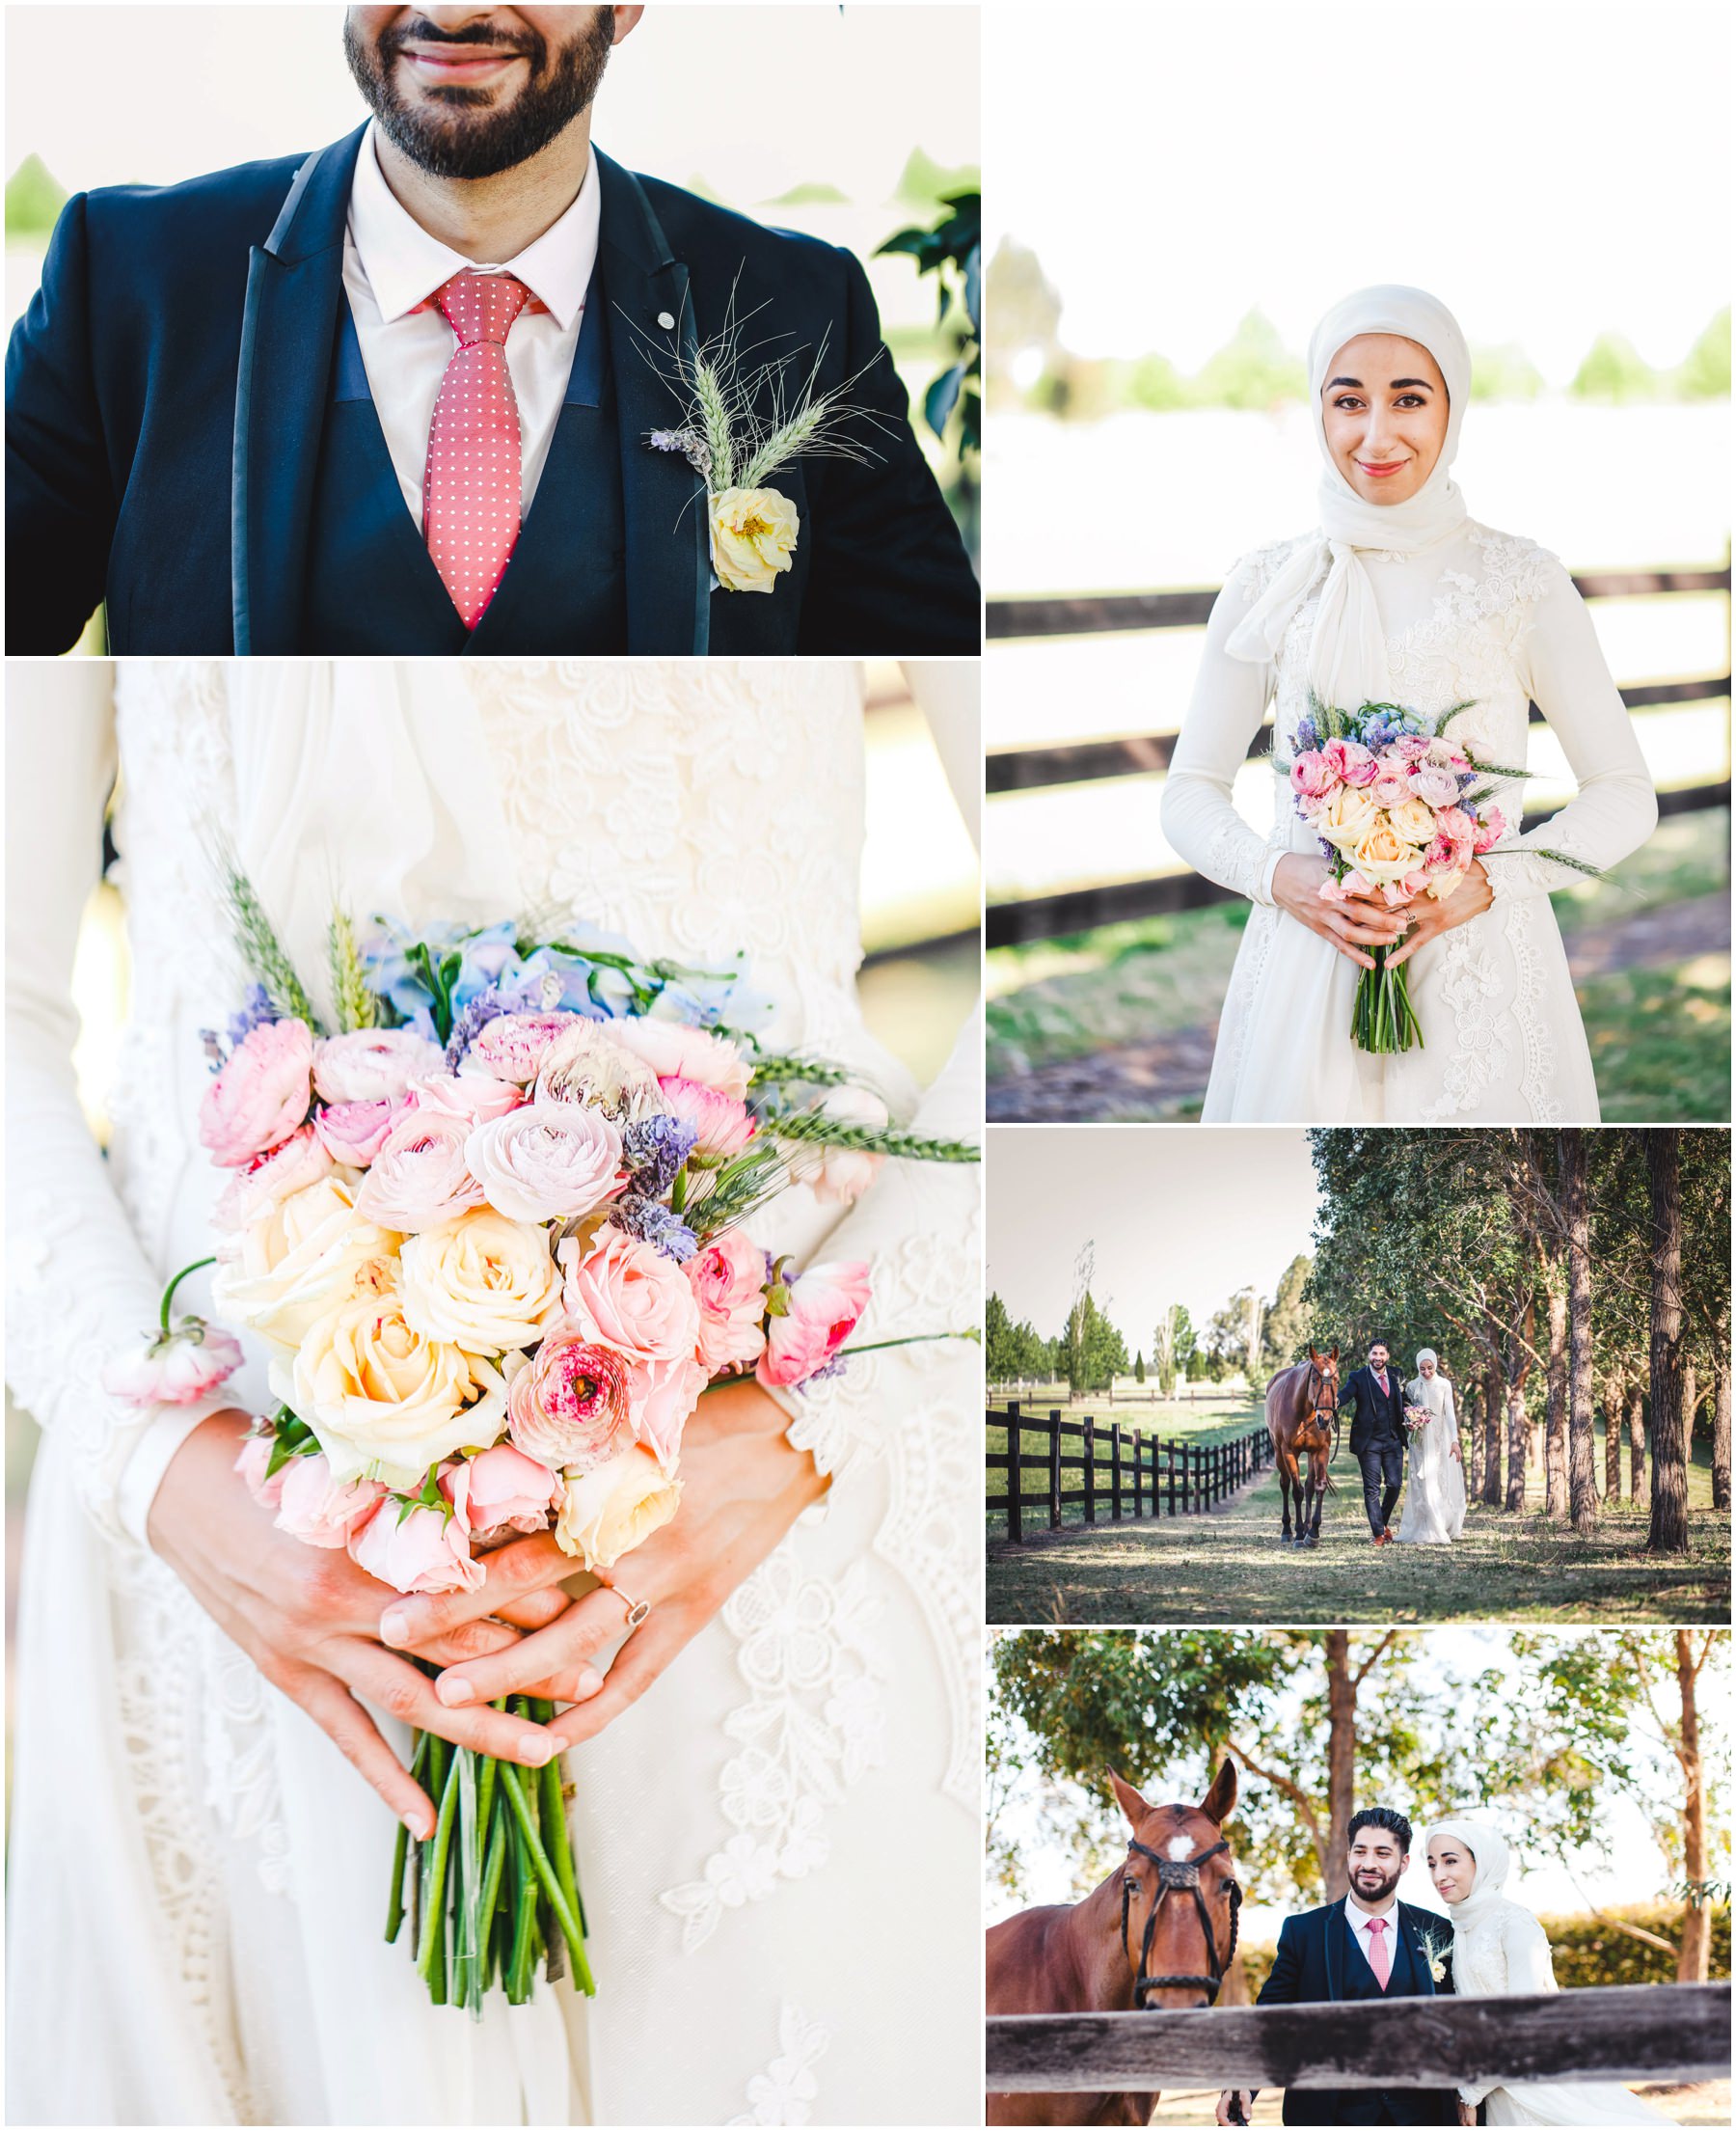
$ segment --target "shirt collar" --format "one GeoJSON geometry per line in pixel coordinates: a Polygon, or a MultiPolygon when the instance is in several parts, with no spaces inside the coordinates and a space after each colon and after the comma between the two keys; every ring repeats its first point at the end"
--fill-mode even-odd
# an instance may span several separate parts
{"type": "MultiPolygon", "coordinates": [[[[376,122],[370,122],[355,169],[348,212],[348,232],[383,319],[391,323],[414,311],[449,278],[475,264],[427,232],[392,193],[381,171],[374,146],[376,122]]],[[[499,263],[530,289],[566,332],[582,311],[598,253],[600,238],[600,178],[593,148],[580,192],[568,209],[514,260],[499,263]]]]}
{"type": "MultiPolygon", "coordinates": [[[[1347,1893],[1345,1899],[1347,1915],[1354,1926],[1359,1919],[1364,1926],[1373,1919],[1376,1913],[1364,1908],[1357,1900],[1353,1894],[1347,1893]]],[[[1384,1913],[1384,1920],[1390,1923],[1397,1923],[1397,1906],[1396,1902],[1392,1908],[1384,1913]]]]}

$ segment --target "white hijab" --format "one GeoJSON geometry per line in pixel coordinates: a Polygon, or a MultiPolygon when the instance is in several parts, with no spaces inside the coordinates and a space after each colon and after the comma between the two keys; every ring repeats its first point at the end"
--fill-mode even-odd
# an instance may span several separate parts
{"type": "Polygon", "coordinates": [[[1450,1818],[1426,1830],[1424,1851],[1436,1838],[1451,1838],[1468,1851],[1476,1865],[1472,1890],[1460,1902],[1450,1906],[1456,1941],[1499,1908],[1515,1905],[1501,1892],[1511,1866],[1511,1849],[1500,1832],[1490,1823],[1469,1819],[1450,1818]]]}
{"type": "Polygon", "coordinates": [[[1425,1349],[1419,1351],[1415,1358],[1417,1374],[1407,1387],[1407,1395],[1415,1393],[1412,1403],[1423,1405],[1438,1416],[1446,1411],[1447,1401],[1446,1381],[1439,1372],[1438,1357],[1433,1350],[1425,1349]],[[1431,1378],[1424,1378],[1421,1367],[1425,1359],[1436,1362],[1436,1374],[1431,1378]]]}
{"type": "Polygon", "coordinates": [[[1320,701],[1345,710],[1391,697],[1385,637],[1361,550],[1414,552],[1450,533],[1467,515],[1463,495],[1450,478],[1472,379],[1469,350],[1457,322],[1438,300],[1419,289],[1383,285],[1357,291],[1333,307],[1315,328],[1308,354],[1314,430],[1324,463],[1318,493],[1321,531],[1301,543],[1227,642],[1230,655],[1258,664],[1275,659],[1287,631],[1328,557],[1331,564],[1319,599],[1311,653],[1310,679],[1320,701]],[[1398,335],[1427,349],[1440,369],[1449,396],[1449,423],[1440,454],[1424,485],[1410,500],[1395,505],[1370,504],[1357,495],[1332,457],[1325,434],[1322,391],[1341,350],[1353,339],[1371,332],[1398,335]]]}

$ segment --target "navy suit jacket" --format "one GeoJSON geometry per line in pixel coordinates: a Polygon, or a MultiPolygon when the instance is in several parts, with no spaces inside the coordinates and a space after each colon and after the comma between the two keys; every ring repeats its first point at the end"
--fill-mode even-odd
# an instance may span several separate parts
{"type": "MultiPolygon", "coordinates": [[[[304,574],[318,449],[337,352],[345,220],[362,129],[312,156],[249,164],[167,188],[107,188],[72,198],[57,223],[38,293],[14,332],[7,358],[8,650],[65,651],[104,600],[112,651],[177,655],[318,653],[331,647],[302,641],[304,574]]],[[[619,417],[630,651],[637,653],[975,653],[980,647],[980,593],[948,508],[915,441],[864,272],[853,255],[810,238],[766,228],[601,156],[600,275],[619,417]],[[773,478],[801,513],[795,565],[770,594],[712,592],[702,482],[681,455],[650,451],[644,435],[676,420],[678,403],[651,366],[721,331],[733,299],[738,314],[760,310],[749,339],[773,341],[751,363],[795,350],[794,378],[819,358],[820,390],[855,378],[850,398],[882,419],[859,432],[876,460],[800,459],[773,478]]],[[[510,653],[514,642],[485,640],[469,648],[510,653]]],[[[387,587],[359,587],[358,597],[391,598],[387,587]]]]}
{"type": "Polygon", "coordinates": [[[1404,1382],[1399,1372],[1389,1363],[1386,1373],[1389,1389],[1384,1401],[1372,1370],[1366,1364],[1355,1370],[1343,1386],[1343,1402],[1352,1407],[1349,1446],[1354,1457],[1382,1437],[1395,1438],[1401,1448],[1408,1443],[1403,1423],[1404,1382]]]}

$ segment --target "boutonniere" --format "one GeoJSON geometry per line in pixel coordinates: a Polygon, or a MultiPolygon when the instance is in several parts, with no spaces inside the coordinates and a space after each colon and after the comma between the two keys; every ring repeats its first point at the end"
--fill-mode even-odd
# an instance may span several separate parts
{"type": "Polygon", "coordinates": [[[1447,1944],[1438,1944],[1428,1931],[1419,1928],[1418,1935],[1430,1977],[1437,1985],[1446,1980],[1446,1956],[1449,1950],[1447,1944]]]}
{"type": "Polygon", "coordinates": [[[817,387],[825,341],[804,378],[792,378],[795,354],[746,368],[739,341],[746,319],[738,320],[732,308],[725,329],[692,352],[679,351],[662,373],[681,406],[680,419],[671,427],[649,431],[645,442],[656,451],[682,453],[705,481],[712,566],[719,586],[729,592],[772,592],[778,577],[790,569],[801,528],[795,503],[769,481],[779,469],[800,456],[831,455],[865,463],[880,456],[848,430],[848,423],[892,426],[882,416],[853,404],[848,396],[862,371],[827,392],[817,387]]]}

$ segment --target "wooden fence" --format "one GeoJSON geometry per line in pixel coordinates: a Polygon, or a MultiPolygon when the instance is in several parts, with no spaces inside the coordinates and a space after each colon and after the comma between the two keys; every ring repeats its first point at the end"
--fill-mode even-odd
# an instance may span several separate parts
{"type": "Polygon", "coordinates": [[[1205,2084],[1217,2089],[1438,2088],[1479,2082],[1723,2079],[1730,2073],[1730,1984],[1722,1983],[1600,1987],[1511,1998],[1412,1997],[1330,2004],[1203,2010],[994,2017],[987,2021],[986,2084],[990,2093],[1148,2091],[1205,2084]]]}
{"type": "Polygon", "coordinates": [[[1005,1452],[985,1451],[986,1469],[1008,1474],[1005,1496],[988,1498],[990,1510],[1004,1509],[1008,1542],[1022,1544],[1028,1524],[1042,1524],[1053,1532],[1064,1529],[1064,1510],[1082,1504],[1084,1528],[1098,1524],[1099,1505],[1109,1511],[1109,1522],[1130,1517],[1189,1515],[1209,1510],[1271,1463],[1271,1442],[1264,1428],[1207,1443],[1165,1440],[1117,1422],[1104,1425],[1089,1415],[1071,1421],[1057,1407],[1044,1416],[1026,1414],[1016,1400],[1004,1409],[988,1409],[987,1425],[1007,1430],[1005,1452]],[[1047,1484],[1040,1493],[1025,1493],[1022,1482],[1027,1471],[1042,1471],[1047,1484]],[[1082,1466],[1082,1486],[1063,1487],[1063,1467],[1082,1466]],[[1034,1438],[1044,1446],[1039,1452],[1024,1447],[1034,1438]],[[1074,1438],[1078,1447],[1066,1448],[1066,1438],[1074,1438]]]}
{"type": "MultiPolygon", "coordinates": [[[[1180,870],[1147,879],[1114,882],[990,905],[986,915],[986,945],[990,948],[1055,937],[1103,924],[1196,908],[1234,898],[1233,892],[1192,871],[1180,870]]],[[[1214,588],[1185,591],[991,600],[987,608],[987,636],[990,641],[1033,640],[1205,626],[1217,594],[1214,588]]],[[[990,752],[986,763],[986,793],[990,797],[1021,789],[1165,773],[1179,734],[1172,728],[1105,741],[1036,747],[990,752]]],[[[1720,567],[1587,572],[1573,578],[1587,601],[1639,597],[1730,594],[1729,560],[1720,567]]],[[[1722,674],[1626,686],[1620,692],[1629,709],[1730,697],[1726,620],[1726,665],[1722,674]]],[[[1660,812],[1667,814],[1730,805],[1728,776],[1721,780],[1659,792],[1660,812]]],[[[1250,743],[1249,759],[1263,755],[1270,744],[1269,724],[1250,743]]],[[[1541,811],[1526,818],[1527,829],[1551,817],[1541,811]]],[[[1541,710],[1532,705],[1532,723],[1543,723],[1541,710]]]]}

